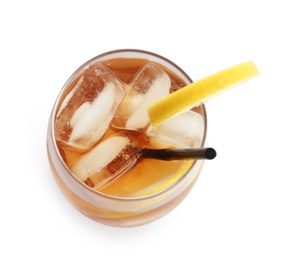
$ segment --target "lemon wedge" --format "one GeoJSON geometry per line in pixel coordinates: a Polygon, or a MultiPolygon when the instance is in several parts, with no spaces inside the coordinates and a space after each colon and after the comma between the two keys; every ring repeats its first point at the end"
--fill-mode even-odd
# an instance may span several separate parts
{"type": "Polygon", "coordinates": [[[198,81],[192,83],[172,93],[149,106],[147,110],[151,125],[156,126],[177,114],[190,109],[202,103],[204,103],[210,98],[232,88],[245,81],[260,74],[258,70],[252,61],[248,61],[234,66],[211,75],[198,81]]]}

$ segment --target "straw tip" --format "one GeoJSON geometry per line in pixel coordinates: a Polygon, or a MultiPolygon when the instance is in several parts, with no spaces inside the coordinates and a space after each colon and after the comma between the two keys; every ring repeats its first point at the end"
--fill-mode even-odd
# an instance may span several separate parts
{"type": "Polygon", "coordinates": [[[205,152],[205,155],[206,159],[210,159],[210,160],[215,158],[217,154],[215,150],[216,149],[211,148],[207,148],[205,152]]]}

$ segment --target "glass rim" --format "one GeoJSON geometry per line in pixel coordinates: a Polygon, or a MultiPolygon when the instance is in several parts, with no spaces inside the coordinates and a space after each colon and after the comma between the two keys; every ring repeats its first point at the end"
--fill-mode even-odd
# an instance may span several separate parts
{"type": "MultiPolygon", "coordinates": [[[[84,69],[97,60],[102,61],[102,59],[103,58],[117,54],[126,53],[131,53],[142,54],[149,57],[148,58],[144,57],[145,59],[149,60],[150,57],[155,58],[162,61],[168,63],[168,64],[162,64],[168,68],[168,65],[169,64],[183,75],[189,82],[193,82],[186,72],[180,68],[180,67],[170,60],[156,53],[139,49],[115,49],[117,50],[108,51],[100,54],[88,60],[76,69],[67,80],[61,89],[54,103],[50,118],[50,129],[52,138],[53,146],[58,156],[58,160],[64,168],[71,179],[72,179],[84,188],[87,192],[107,199],[123,201],[132,201],[147,200],[161,195],[172,189],[180,183],[191,171],[197,163],[197,160],[194,161],[186,172],[177,180],[170,185],[163,189],[153,193],[146,195],[134,197],[121,197],[103,193],[88,186],[76,176],[70,169],[64,161],[57,146],[54,130],[54,124],[57,111],[61,99],[64,93],[69,85],[84,69]]],[[[205,146],[207,131],[207,115],[205,106],[202,102],[200,105],[202,109],[204,122],[204,133],[202,142],[201,147],[205,146]]],[[[143,58],[139,57],[133,56],[129,58],[143,58]]],[[[111,58],[107,58],[103,60],[107,60],[111,58]]],[[[177,74],[175,70],[173,72],[177,74]]],[[[182,75],[178,75],[179,77],[182,75]]],[[[171,68],[168,69],[172,70],[171,68]]]]}

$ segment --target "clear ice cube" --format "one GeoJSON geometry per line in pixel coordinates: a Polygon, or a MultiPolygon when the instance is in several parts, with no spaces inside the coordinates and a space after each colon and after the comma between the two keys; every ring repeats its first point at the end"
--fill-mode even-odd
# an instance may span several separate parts
{"type": "Polygon", "coordinates": [[[111,121],[118,106],[125,94],[124,88],[121,82],[111,74],[111,73],[102,63],[98,62],[87,69],[85,71],[72,89],[63,101],[57,113],[55,124],[55,135],[57,140],[77,150],[85,151],[89,149],[105,134],[109,127],[111,121]]]}
{"type": "Polygon", "coordinates": [[[191,110],[175,116],[156,127],[149,126],[146,132],[147,136],[151,138],[151,144],[155,146],[159,147],[161,143],[165,143],[179,148],[183,148],[200,147],[202,144],[204,132],[204,120],[202,116],[198,113],[191,110]]]}
{"type": "Polygon", "coordinates": [[[113,120],[112,125],[117,128],[133,130],[139,130],[145,128],[149,124],[149,120],[146,108],[151,104],[155,102],[161,98],[169,94],[170,89],[171,85],[171,81],[169,77],[165,71],[157,65],[151,62],[149,62],[140,70],[134,78],[129,87],[128,93],[124,99],[121,103],[117,111],[113,120]]]}
{"type": "Polygon", "coordinates": [[[71,168],[72,172],[81,180],[85,182],[87,185],[96,189],[104,188],[106,185],[114,179],[115,180],[119,177],[134,165],[140,151],[136,146],[133,139],[128,135],[124,133],[119,133],[111,136],[107,138],[103,141],[97,144],[93,149],[81,156],[81,157],[71,168]]]}

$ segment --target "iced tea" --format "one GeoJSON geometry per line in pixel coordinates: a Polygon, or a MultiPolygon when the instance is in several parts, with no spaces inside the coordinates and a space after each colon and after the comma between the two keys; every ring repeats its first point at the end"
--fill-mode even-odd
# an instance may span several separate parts
{"type": "Polygon", "coordinates": [[[66,83],[57,100],[51,115],[48,132],[48,151],[51,167],[58,185],[68,199],[80,212],[97,221],[108,225],[119,226],[136,226],[150,222],[166,214],[182,201],[191,189],[200,172],[203,162],[198,160],[184,160],[164,161],[140,157],[139,151],[144,148],[171,148],[200,147],[204,146],[206,131],[206,113],[203,105],[181,114],[154,128],[149,123],[146,110],[147,106],[174,91],[193,81],[180,68],[170,61],[156,54],[137,50],[119,50],[97,56],[80,67],[66,83]]]}

